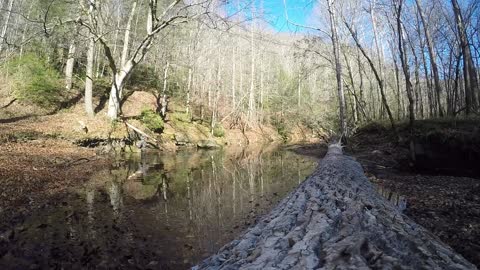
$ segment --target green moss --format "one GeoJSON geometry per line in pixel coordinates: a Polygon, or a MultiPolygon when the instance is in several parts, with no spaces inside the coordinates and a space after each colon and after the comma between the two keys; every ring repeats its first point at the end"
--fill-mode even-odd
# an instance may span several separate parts
{"type": "Polygon", "coordinates": [[[180,122],[186,123],[190,123],[191,122],[189,114],[182,112],[173,112],[171,115],[172,120],[177,123],[180,122]]]}
{"type": "Polygon", "coordinates": [[[213,130],[213,135],[216,137],[224,137],[225,135],[225,131],[222,125],[218,124],[216,124],[213,130]]]}
{"type": "Polygon", "coordinates": [[[164,122],[160,115],[159,115],[151,109],[147,109],[142,111],[140,117],[140,121],[149,129],[155,132],[162,132],[164,127],[164,122]]]}
{"type": "Polygon", "coordinates": [[[289,132],[287,128],[287,126],[284,120],[283,119],[273,118],[272,119],[272,124],[276,129],[278,133],[281,137],[284,142],[287,142],[288,140],[289,132]]]}

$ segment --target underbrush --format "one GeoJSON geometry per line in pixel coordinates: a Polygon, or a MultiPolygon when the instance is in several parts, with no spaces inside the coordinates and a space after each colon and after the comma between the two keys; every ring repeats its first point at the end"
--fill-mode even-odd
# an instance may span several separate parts
{"type": "Polygon", "coordinates": [[[161,116],[159,115],[154,111],[150,109],[149,109],[141,111],[140,120],[146,127],[154,132],[158,132],[159,133],[163,131],[164,127],[164,122],[161,116]]]}
{"type": "Polygon", "coordinates": [[[34,54],[27,54],[14,58],[7,62],[3,68],[4,79],[11,89],[11,95],[23,103],[37,105],[44,108],[52,107],[63,101],[62,84],[62,76],[47,60],[34,54]]]}

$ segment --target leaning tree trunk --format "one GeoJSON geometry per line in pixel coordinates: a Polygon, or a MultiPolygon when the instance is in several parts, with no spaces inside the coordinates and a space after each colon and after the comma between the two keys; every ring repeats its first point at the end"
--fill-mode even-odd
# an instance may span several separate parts
{"type": "Polygon", "coordinates": [[[334,5],[334,0],[327,0],[327,5],[329,16],[331,32],[331,37],[334,57],[335,63],[335,70],[336,76],[338,97],[339,103],[339,111],[340,125],[342,137],[347,136],[347,121],[345,113],[346,111],[346,107],[344,91],[342,78],[343,70],[342,63],[340,59],[340,47],[338,38],[336,12],[334,5]]]}
{"type": "Polygon", "coordinates": [[[341,146],[332,145],[314,173],[257,224],[248,230],[239,238],[226,245],[216,254],[200,263],[195,269],[371,269],[476,269],[476,267],[463,258],[425,229],[401,213],[399,209],[376,192],[375,187],[367,179],[360,164],[350,157],[342,155],[341,146]]]}

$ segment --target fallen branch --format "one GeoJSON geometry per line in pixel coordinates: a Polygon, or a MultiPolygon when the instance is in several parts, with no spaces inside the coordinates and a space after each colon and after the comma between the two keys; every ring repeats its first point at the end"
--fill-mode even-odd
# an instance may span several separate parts
{"type": "Polygon", "coordinates": [[[2,106],[1,108],[0,106],[0,109],[4,109],[8,107],[14,103],[17,99],[15,98],[13,99],[7,103],[7,104],[2,106]]]}
{"type": "Polygon", "coordinates": [[[477,269],[475,267],[432,234],[406,216],[390,202],[377,193],[373,184],[368,181],[360,164],[350,157],[343,155],[341,145],[331,145],[327,154],[314,173],[267,215],[237,239],[226,245],[216,254],[194,267],[194,269],[477,269]]]}
{"type": "Polygon", "coordinates": [[[156,144],[158,141],[156,139],[150,136],[141,130],[137,128],[125,121],[123,122],[130,128],[141,135],[155,142],[156,144]]]}

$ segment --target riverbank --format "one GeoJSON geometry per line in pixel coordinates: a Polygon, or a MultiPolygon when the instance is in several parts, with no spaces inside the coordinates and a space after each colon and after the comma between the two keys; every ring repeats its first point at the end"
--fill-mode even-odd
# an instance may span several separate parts
{"type": "MultiPolygon", "coordinates": [[[[404,213],[433,233],[478,267],[480,267],[480,193],[480,174],[478,174],[478,166],[470,161],[480,160],[474,158],[480,151],[479,134],[480,121],[475,119],[453,120],[426,120],[418,122],[413,132],[415,145],[413,150],[417,158],[416,162],[411,160],[412,154],[411,143],[404,138],[409,138],[409,131],[406,125],[400,125],[399,130],[403,141],[398,142],[394,133],[386,126],[374,123],[358,130],[345,149],[346,154],[351,155],[362,164],[366,174],[372,183],[376,184],[380,193],[393,203],[406,202],[404,213]]],[[[327,144],[307,144],[288,147],[293,151],[299,154],[321,159],[326,154],[327,144]]]]}
{"type": "MultiPolygon", "coordinates": [[[[95,117],[85,115],[82,103],[72,104],[69,108],[54,112],[15,102],[0,111],[0,185],[0,220],[8,220],[14,218],[21,218],[22,214],[38,208],[49,198],[86,181],[97,171],[110,166],[120,154],[127,152],[139,152],[136,142],[139,138],[138,133],[130,127],[126,123],[146,133],[149,137],[148,141],[153,150],[174,153],[182,149],[196,149],[198,145],[211,148],[224,147],[231,149],[245,148],[253,145],[262,150],[265,145],[279,145],[285,141],[272,126],[259,126],[242,131],[237,128],[223,129],[221,134],[212,135],[206,122],[188,119],[172,105],[161,133],[153,133],[139,119],[139,114],[150,105],[153,109],[155,104],[151,94],[139,91],[130,96],[124,104],[125,118],[121,121],[113,122],[105,116],[105,111],[99,111],[95,117]]],[[[297,130],[293,130],[289,140],[306,140],[308,135],[297,130]]]]}
{"type": "MultiPolygon", "coordinates": [[[[89,179],[93,173],[111,164],[121,152],[138,152],[139,150],[132,138],[136,133],[122,123],[114,123],[100,114],[93,118],[86,116],[81,105],[76,105],[69,109],[52,114],[42,111],[35,111],[39,114],[30,115],[18,104],[14,104],[8,109],[16,112],[13,116],[3,109],[0,120],[0,209],[0,218],[7,220],[17,214],[30,211],[37,208],[48,198],[55,194],[63,192],[73,185],[81,184],[89,179]]],[[[263,126],[243,132],[237,129],[227,129],[221,137],[213,137],[205,123],[195,122],[183,122],[177,119],[167,120],[164,131],[159,135],[148,131],[136,118],[126,120],[145,131],[158,140],[155,151],[174,152],[183,149],[195,149],[200,141],[212,142],[215,147],[224,147],[230,149],[245,148],[253,145],[253,148],[264,149],[266,145],[279,145],[284,143],[282,138],[272,127],[263,126]]],[[[306,135],[293,132],[290,140],[304,140],[306,135]]],[[[131,115],[140,108],[127,108],[131,115]]]]}
{"type": "MultiPolygon", "coordinates": [[[[416,222],[426,228],[469,260],[480,268],[480,174],[477,174],[478,164],[473,168],[473,163],[468,163],[480,149],[479,138],[477,134],[480,123],[477,119],[471,120],[447,121],[432,120],[419,121],[414,131],[416,144],[416,152],[418,164],[410,159],[411,155],[411,145],[408,141],[397,143],[394,134],[382,125],[371,125],[358,131],[345,151],[356,158],[363,166],[369,179],[378,186],[387,197],[398,196],[407,201],[407,207],[404,212],[416,222]]],[[[406,138],[409,130],[404,126],[400,126],[400,135],[406,138]]]]}
{"type": "Polygon", "coordinates": [[[91,117],[85,114],[83,104],[79,101],[61,110],[50,111],[30,105],[21,104],[16,101],[6,108],[0,109],[0,143],[11,142],[24,142],[41,139],[59,139],[84,147],[95,147],[99,152],[131,151],[135,152],[139,151],[137,146],[142,137],[147,140],[147,146],[158,150],[173,152],[179,149],[200,147],[213,148],[226,146],[243,147],[254,145],[291,143],[303,141],[313,142],[319,140],[311,130],[299,124],[289,128],[282,126],[281,130],[273,125],[257,123],[247,126],[242,119],[217,119],[212,128],[211,119],[202,113],[201,117],[190,115],[186,112],[184,107],[171,100],[164,119],[154,112],[158,110],[155,96],[151,93],[140,91],[134,91],[123,103],[123,115],[116,121],[112,121],[106,115],[106,108],[99,106],[95,116],[91,117]]]}

